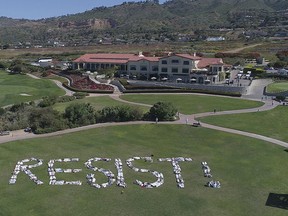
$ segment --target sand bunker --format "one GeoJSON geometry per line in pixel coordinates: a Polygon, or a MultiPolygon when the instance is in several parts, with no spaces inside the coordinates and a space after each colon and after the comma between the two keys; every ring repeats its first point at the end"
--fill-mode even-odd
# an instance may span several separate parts
{"type": "Polygon", "coordinates": [[[25,93],[24,93],[19,94],[22,96],[33,96],[25,93]]]}

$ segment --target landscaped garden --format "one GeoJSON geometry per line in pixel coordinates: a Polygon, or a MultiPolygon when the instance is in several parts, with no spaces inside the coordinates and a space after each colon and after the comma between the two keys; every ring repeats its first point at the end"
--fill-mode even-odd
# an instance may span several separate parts
{"type": "Polygon", "coordinates": [[[0,71],[0,107],[7,105],[35,100],[40,99],[44,96],[50,96],[54,95],[58,96],[63,95],[66,93],[50,80],[37,80],[25,75],[17,74],[10,74],[4,71],[0,71]]]}
{"type": "Polygon", "coordinates": [[[212,112],[215,108],[217,112],[218,111],[231,110],[244,109],[256,107],[259,107],[264,104],[262,102],[252,101],[235,98],[220,97],[216,96],[197,95],[189,94],[183,95],[172,94],[174,95],[168,94],[136,94],[134,95],[121,95],[121,99],[134,102],[149,104],[151,105],[159,101],[170,102],[177,108],[180,113],[187,114],[191,114],[207,112],[212,112]]]}
{"type": "MultiPolygon", "coordinates": [[[[114,126],[46,138],[39,138],[8,143],[0,145],[0,207],[2,215],[78,215],[184,215],[258,216],[285,216],[287,211],[280,200],[272,205],[271,200],[272,194],[287,196],[288,185],[287,180],[288,176],[287,167],[282,165],[288,163],[287,153],[282,147],[258,140],[236,135],[229,134],[203,128],[196,128],[185,125],[171,125],[152,124],[148,125],[114,126]],[[87,169],[83,163],[94,157],[113,159],[109,162],[101,161],[91,163],[95,167],[111,170],[117,177],[117,170],[114,164],[116,157],[123,161],[123,174],[127,188],[118,187],[115,183],[111,187],[97,189],[86,183],[86,175],[90,173],[95,174],[97,184],[107,183],[107,178],[100,172],[87,169]],[[141,160],[135,160],[132,165],[144,169],[154,170],[163,174],[164,178],[164,184],[157,188],[147,189],[132,183],[137,179],[143,181],[152,182],[158,179],[150,173],[138,173],[126,166],[126,159],[138,156],[152,156],[153,162],[141,160]],[[14,185],[9,185],[9,180],[18,161],[32,157],[43,159],[43,164],[35,168],[28,168],[44,183],[38,186],[21,170],[14,185]],[[81,181],[83,185],[49,185],[48,161],[60,158],[80,158],[72,162],[55,162],[53,166],[59,170],[76,169],[80,172],[58,172],[54,175],[58,181],[81,181]],[[182,176],[186,187],[178,189],[176,179],[171,162],[159,162],[158,158],[170,158],[173,157],[183,157],[192,158],[193,162],[180,162],[182,176]],[[212,178],[204,177],[201,165],[203,161],[207,162],[211,168],[212,178]],[[221,182],[221,188],[209,188],[204,185],[212,179],[221,182]]],[[[35,162],[23,163],[32,166],[35,162]]]]}
{"type": "Polygon", "coordinates": [[[105,91],[113,93],[114,89],[112,86],[104,84],[96,83],[92,81],[89,77],[90,76],[84,76],[79,73],[74,73],[66,72],[60,74],[66,77],[70,80],[71,86],[73,89],[81,91],[103,91],[103,92],[105,91]]]}

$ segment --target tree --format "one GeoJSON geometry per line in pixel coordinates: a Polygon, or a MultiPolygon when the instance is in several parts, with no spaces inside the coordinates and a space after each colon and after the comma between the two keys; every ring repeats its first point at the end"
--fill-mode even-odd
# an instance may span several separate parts
{"type": "Polygon", "coordinates": [[[46,96],[42,98],[42,101],[37,105],[40,107],[46,107],[54,105],[57,101],[57,96],[46,96]]]}
{"type": "Polygon", "coordinates": [[[64,118],[68,120],[68,123],[70,127],[77,127],[96,123],[96,118],[94,108],[88,103],[80,104],[77,103],[69,105],[65,110],[64,117],[64,118]]]}
{"type": "Polygon", "coordinates": [[[274,68],[282,68],[286,66],[288,64],[286,62],[282,61],[278,61],[274,63],[274,68]]]}
{"type": "Polygon", "coordinates": [[[131,121],[140,120],[142,117],[142,113],[140,109],[134,107],[128,106],[116,106],[112,107],[106,107],[101,110],[97,112],[97,121],[102,122],[120,122],[131,121]]]}
{"type": "Polygon", "coordinates": [[[149,120],[153,120],[153,122],[156,118],[160,121],[170,121],[175,120],[175,116],[177,112],[177,110],[173,105],[172,103],[166,102],[158,102],[152,106],[146,116],[149,120]]]}
{"type": "Polygon", "coordinates": [[[37,134],[47,133],[62,130],[66,128],[67,128],[67,122],[58,111],[51,109],[53,108],[48,107],[46,108],[34,108],[31,112],[28,119],[29,120],[29,124],[33,132],[37,134]]]}
{"type": "Polygon", "coordinates": [[[16,65],[14,66],[13,66],[9,69],[14,73],[21,73],[22,71],[22,66],[20,65],[16,65]]]}
{"type": "Polygon", "coordinates": [[[100,70],[99,73],[100,74],[104,74],[106,78],[113,78],[115,74],[119,69],[119,67],[115,66],[113,67],[112,67],[100,70]]]}
{"type": "Polygon", "coordinates": [[[5,63],[1,62],[0,63],[0,69],[5,69],[7,66],[5,63]]]}

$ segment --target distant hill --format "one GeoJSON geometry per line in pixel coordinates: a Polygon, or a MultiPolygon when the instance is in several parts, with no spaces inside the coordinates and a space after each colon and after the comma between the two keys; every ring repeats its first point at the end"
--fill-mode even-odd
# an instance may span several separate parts
{"type": "Polygon", "coordinates": [[[178,34],[190,34],[213,29],[226,28],[230,29],[241,28],[248,30],[259,28],[265,28],[281,26],[287,28],[288,24],[288,0],[168,0],[163,5],[151,0],[146,2],[126,3],[111,7],[100,7],[81,13],[70,15],[37,20],[13,19],[4,17],[0,17],[0,44],[10,43],[22,45],[37,44],[48,46],[52,46],[56,44],[62,43],[66,45],[89,44],[94,44],[104,40],[109,42],[114,41],[138,42],[156,40],[174,40],[178,34]]]}

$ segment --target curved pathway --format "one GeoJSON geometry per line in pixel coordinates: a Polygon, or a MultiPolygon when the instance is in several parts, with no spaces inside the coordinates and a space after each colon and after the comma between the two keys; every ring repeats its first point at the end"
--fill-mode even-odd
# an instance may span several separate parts
{"type": "MultiPolygon", "coordinates": [[[[80,127],[78,128],[68,129],[47,134],[37,135],[30,133],[26,133],[22,131],[24,130],[15,131],[9,136],[5,136],[1,137],[0,142],[1,143],[25,139],[35,138],[48,137],[59,135],[61,135],[84,130],[95,128],[111,126],[122,125],[151,124],[155,124],[155,122],[143,121],[132,121],[134,122],[107,123],[97,124],[80,127]]],[[[223,115],[230,114],[245,113],[263,111],[270,110],[274,108],[280,104],[271,104],[270,102],[266,101],[264,105],[258,108],[245,109],[241,110],[235,110],[218,112],[214,113],[215,112],[209,112],[191,115],[186,115],[179,113],[179,120],[172,122],[158,122],[158,124],[186,124],[190,125],[197,122],[196,118],[214,115],[223,115]]],[[[288,143],[275,139],[257,134],[226,128],[221,127],[205,123],[201,123],[201,127],[203,127],[211,129],[246,136],[258,139],[276,144],[288,148],[288,143]]],[[[133,102],[129,102],[121,99],[120,100],[119,95],[113,94],[115,95],[110,95],[112,98],[122,102],[124,102],[136,105],[143,105],[151,107],[151,105],[143,104],[133,102]]]]}
{"type": "MultiPolygon", "coordinates": [[[[48,137],[70,133],[89,129],[103,127],[119,125],[147,124],[155,124],[155,122],[143,121],[132,121],[134,122],[107,123],[97,124],[80,127],[78,128],[68,129],[47,134],[37,135],[30,133],[26,133],[22,130],[14,131],[8,136],[0,137],[0,143],[4,143],[12,141],[34,138],[48,137]]],[[[234,114],[255,112],[262,111],[270,110],[274,108],[279,105],[279,103],[270,101],[265,101],[263,106],[256,108],[216,112],[217,113],[211,112],[202,113],[191,115],[185,115],[180,113],[178,114],[179,120],[172,122],[158,122],[158,124],[186,124],[190,125],[197,122],[199,122],[194,119],[207,116],[234,114]]],[[[258,139],[276,144],[288,148],[288,143],[279,140],[253,133],[216,126],[205,123],[201,123],[201,127],[203,127],[211,129],[245,136],[258,139]]],[[[133,102],[128,101],[121,99],[119,93],[115,93],[109,96],[118,101],[136,105],[151,107],[151,105],[133,102]]],[[[73,94],[73,92],[66,89],[62,86],[62,83],[56,80],[53,80],[59,87],[64,89],[67,95],[73,94]]],[[[94,96],[100,96],[100,94],[95,94],[94,96]]]]}
{"type": "Polygon", "coordinates": [[[75,92],[68,89],[63,86],[61,82],[57,80],[51,79],[57,86],[65,91],[65,95],[70,96],[72,96],[75,92]]]}

